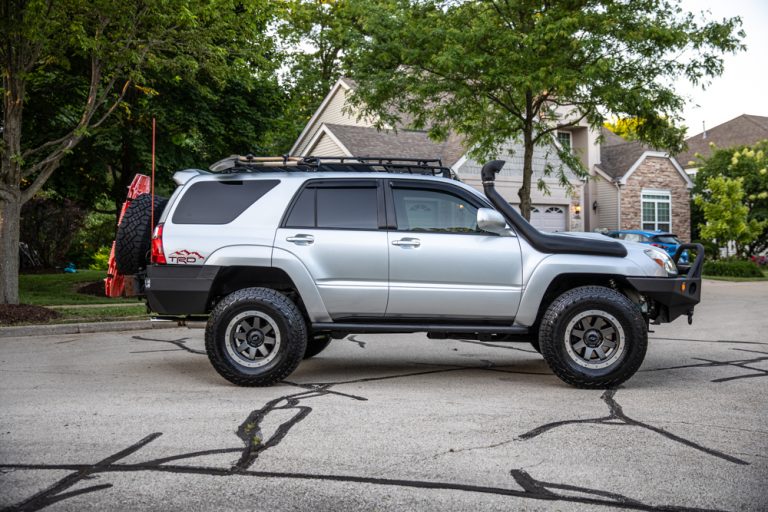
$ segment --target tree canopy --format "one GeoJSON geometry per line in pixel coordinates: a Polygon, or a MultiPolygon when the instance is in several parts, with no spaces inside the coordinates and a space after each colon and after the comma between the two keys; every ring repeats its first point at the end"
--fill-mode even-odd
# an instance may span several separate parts
{"type": "MultiPolygon", "coordinates": [[[[678,126],[685,99],[674,90],[673,81],[681,76],[701,86],[722,72],[722,54],[742,49],[739,17],[709,22],[682,11],[677,1],[655,0],[571,0],[551,2],[536,0],[475,1],[403,0],[353,1],[364,38],[356,39],[346,57],[349,75],[358,83],[353,99],[366,116],[376,117],[381,125],[399,126],[407,115],[414,127],[428,128],[431,136],[440,139],[452,132],[461,133],[476,156],[492,157],[509,138],[524,143],[524,183],[519,193],[522,214],[529,215],[533,147],[552,145],[555,130],[580,125],[601,126],[609,115],[644,119],[637,129],[637,138],[656,147],[674,149],[682,146],[684,130],[678,126]]],[[[579,169],[579,160],[561,149],[559,154],[569,166],[579,169]]]]}
{"type": "MultiPolygon", "coordinates": [[[[732,180],[739,180],[743,193],[740,197],[738,207],[745,209],[747,226],[751,223],[760,227],[755,236],[748,240],[731,239],[738,242],[738,250],[745,256],[757,255],[768,249],[768,139],[749,146],[741,146],[733,148],[718,148],[713,146],[713,152],[709,158],[699,160],[701,164],[696,174],[693,195],[702,198],[695,203],[699,210],[691,212],[694,219],[700,219],[707,203],[713,200],[714,189],[712,189],[710,181],[714,178],[726,178],[732,180]]],[[[701,236],[707,238],[702,229],[701,236]]],[[[711,218],[703,217],[708,223],[711,218]]],[[[713,221],[718,217],[714,213],[713,221]]]]}
{"type": "Polygon", "coordinates": [[[147,78],[153,74],[183,85],[193,84],[203,101],[217,100],[207,92],[232,86],[250,89],[258,79],[274,73],[274,42],[267,29],[274,16],[274,3],[264,0],[140,0],[115,1],[111,0],[17,0],[0,3],[0,25],[4,44],[0,46],[0,64],[3,76],[3,143],[0,149],[0,303],[15,303],[18,299],[17,282],[20,205],[30,199],[47,181],[76,146],[105,124],[119,108],[125,113],[131,107],[128,95],[146,86],[147,78]],[[26,105],[35,105],[39,102],[52,106],[47,116],[37,120],[52,129],[32,131],[23,114],[26,105]],[[68,99],[63,104],[52,101],[54,96],[68,99]]]}

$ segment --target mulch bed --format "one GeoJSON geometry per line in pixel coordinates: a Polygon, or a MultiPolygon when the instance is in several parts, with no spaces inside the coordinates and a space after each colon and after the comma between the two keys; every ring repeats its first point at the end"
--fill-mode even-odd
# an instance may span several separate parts
{"type": "Polygon", "coordinates": [[[106,297],[105,292],[105,285],[103,279],[95,282],[89,283],[82,286],[77,289],[77,293],[94,296],[101,297],[106,297]]]}
{"type": "Polygon", "coordinates": [[[22,323],[42,323],[60,317],[59,313],[53,310],[44,307],[24,304],[16,305],[0,304],[0,326],[4,326],[22,323]]]}

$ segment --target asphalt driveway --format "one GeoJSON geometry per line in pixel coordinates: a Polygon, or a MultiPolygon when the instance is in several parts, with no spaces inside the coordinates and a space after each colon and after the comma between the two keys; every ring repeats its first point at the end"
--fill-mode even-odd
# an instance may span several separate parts
{"type": "Polygon", "coordinates": [[[178,329],[2,339],[0,348],[0,506],[13,510],[406,510],[768,510],[768,283],[725,283],[708,281],[692,327],[683,318],[670,325],[654,326],[646,362],[636,376],[618,390],[587,391],[570,388],[553,376],[539,355],[523,342],[510,344],[431,340],[421,335],[358,335],[334,342],[323,354],[304,362],[286,383],[270,388],[238,389],[217,376],[204,355],[201,330],[178,329]]]}

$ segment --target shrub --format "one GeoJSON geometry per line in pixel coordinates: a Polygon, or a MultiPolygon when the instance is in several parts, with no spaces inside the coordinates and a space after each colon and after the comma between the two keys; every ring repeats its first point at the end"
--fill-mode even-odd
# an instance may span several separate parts
{"type": "Polygon", "coordinates": [[[717,261],[709,261],[705,262],[703,271],[704,275],[731,277],[764,277],[758,266],[749,261],[737,260],[719,260],[717,261]]]}
{"type": "Polygon", "coordinates": [[[110,252],[111,252],[111,247],[107,246],[102,246],[96,253],[92,255],[91,259],[92,263],[89,264],[88,268],[91,270],[107,270],[108,268],[110,252]]]}

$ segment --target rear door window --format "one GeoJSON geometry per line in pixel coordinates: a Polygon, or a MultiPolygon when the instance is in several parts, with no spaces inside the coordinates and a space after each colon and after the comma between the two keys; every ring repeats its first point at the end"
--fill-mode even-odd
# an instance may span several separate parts
{"type": "Polygon", "coordinates": [[[310,183],[297,197],[284,223],[285,227],[310,228],[368,230],[379,230],[378,192],[377,183],[371,180],[370,182],[362,182],[336,185],[327,183],[315,184],[310,183]]]}

